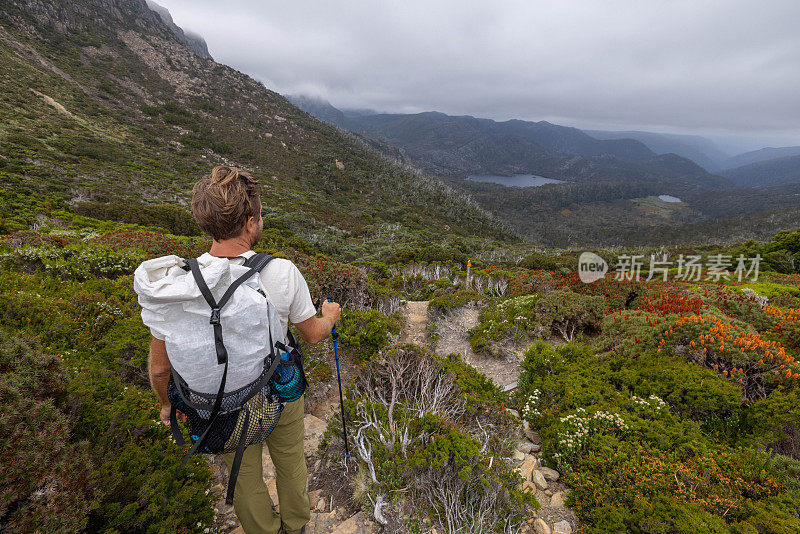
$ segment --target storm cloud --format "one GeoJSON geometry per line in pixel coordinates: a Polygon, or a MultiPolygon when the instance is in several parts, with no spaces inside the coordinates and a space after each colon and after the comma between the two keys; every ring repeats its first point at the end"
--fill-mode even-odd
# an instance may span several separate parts
{"type": "Polygon", "coordinates": [[[523,1],[405,0],[401,2],[379,2],[362,0],[271,2],[255,0],[159,0],[171,12],[176,24],[204,36],[215,59],[248,73],[279,93],[321,96],[339,108],[369,108],[382,111],[411,113],[432,110],[498,119],[546,120],[579,127],[731,135],[800,142],[800,30],[800,3],[796,0],[687,0],[569,0],[523,1]]]}

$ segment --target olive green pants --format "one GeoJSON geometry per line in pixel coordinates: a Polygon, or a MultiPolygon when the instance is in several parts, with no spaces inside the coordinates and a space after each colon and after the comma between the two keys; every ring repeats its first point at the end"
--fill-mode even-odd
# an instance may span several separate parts
{"type": "MultiPolygon", "coordinates": [[[[287,534],[299,533],[301,529],[310,519],[310,508],[307,490],[307,467],[304,452],[304,399],[302,395],[298,400],[285,404],[276,426],[265,441],[275,468],[280,514],[272,509],[272,501],[263,478],[262,443],[253,444],[245,449],[235,488],[234,499],[234,510],[246,534],[279,534],[282,525],[287,534]]],[[[221,455],[230,470],[234,460],[234,453],[221,455]]]]}

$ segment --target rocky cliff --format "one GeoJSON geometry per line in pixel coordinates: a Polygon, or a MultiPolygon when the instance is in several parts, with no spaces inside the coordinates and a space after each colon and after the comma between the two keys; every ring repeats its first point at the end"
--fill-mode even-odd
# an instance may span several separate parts
{"type": "Polygon", "coordinates": [[[168,9],[151,0],[146,0],[148,7],[159,15],[162,20],[175,34],[178,39],[190,50],[200,57],[207,58],[211,58],[206,42],[201,36],[185,30],[175,24],[168,9]]]}

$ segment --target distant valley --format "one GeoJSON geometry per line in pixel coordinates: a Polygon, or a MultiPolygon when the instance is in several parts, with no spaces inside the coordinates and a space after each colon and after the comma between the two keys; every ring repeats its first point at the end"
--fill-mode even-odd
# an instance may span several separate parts
{"type": "Polygon", "coordinates": [[[638,132],[584,131],[543,121],[512,120],[500,122],[468,116],[451,116],[437,112],[399,114],[341,110],[321,99],[290,95],[288,100],[315,117],[352,132],[391,157],[439,176],[476,199],[483,207],[503,218],[528,240],[552,246],[644,244],[708,239],[718,241],[765,237],[782,228],[800,223],[800,157],[776,157],[793,152],[793,148],[769,149],[733,156],[705,137],[638,132]],[[533,175],[560,182],[551,184],[527,183],[518,177],[533,175]],[[474,180],[474,176],[498,176],[503,178],[474,180]],[[666,196],[680,198],[681,202],[665,201],[666,196]],[[751,163],[743,167],[735,166],[745,160],[751,163]]]}

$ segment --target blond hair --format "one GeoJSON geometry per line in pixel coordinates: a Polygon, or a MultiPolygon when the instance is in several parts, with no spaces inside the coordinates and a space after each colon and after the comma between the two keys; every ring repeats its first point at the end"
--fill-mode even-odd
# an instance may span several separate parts
{"type": "Polygon", "coordinates": [[[193,215],[201,229],[217,241],[233,238],[241,234],[249,217],[259,220],[261,206],[258,182],[248,173],[238,168],[226,166],[215,166],[210,174],[200,179],[193,187],[191,206],[193,215]]]}

